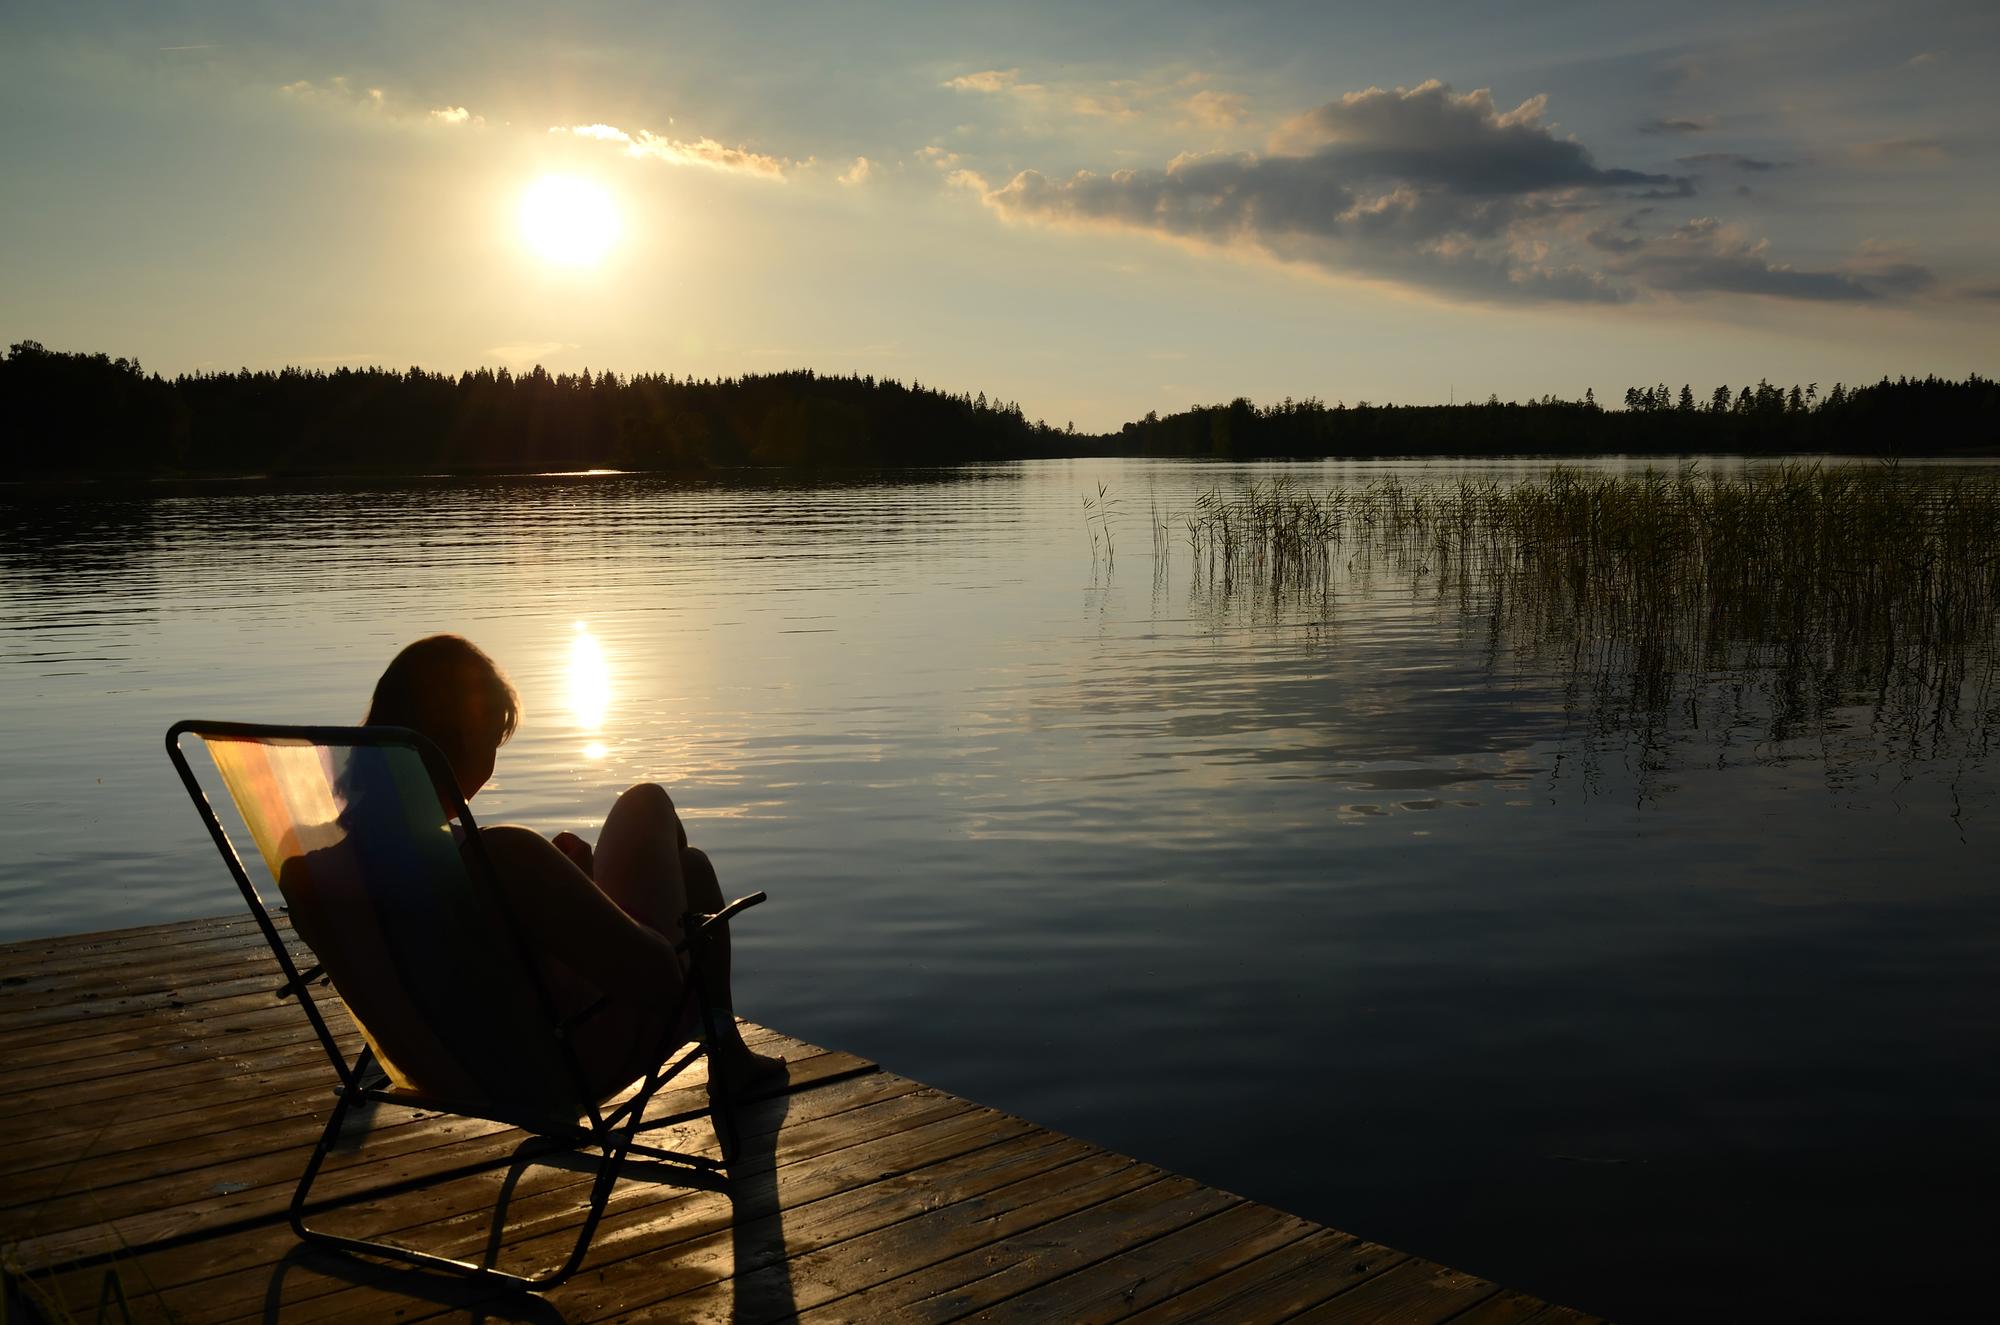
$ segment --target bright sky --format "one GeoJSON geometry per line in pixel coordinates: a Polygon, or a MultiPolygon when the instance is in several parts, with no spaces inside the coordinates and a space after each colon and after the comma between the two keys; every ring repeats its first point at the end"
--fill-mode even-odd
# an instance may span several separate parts
{"type": "Polygon", "coordinates": [[[2000,372],[1999,8],[1991,3],[1446,3],[829,5],[143,3],[12,6],[0,23],[0,338],[137,356],[151,370],[361,364],[735,373],[802,366],[885,375],[1020,401],[1030,415],[1090,429],[1239,394],[1404,402],[1621,391],[1633,383],[1871,380],[1883,374],[2000,372]]]}

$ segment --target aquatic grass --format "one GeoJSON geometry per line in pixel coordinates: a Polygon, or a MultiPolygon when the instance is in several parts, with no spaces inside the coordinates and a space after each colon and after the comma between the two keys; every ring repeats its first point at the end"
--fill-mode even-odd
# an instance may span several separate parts
{"type": "Polygon", "coordinates": [[[1934,760],[1979,761],[1990,749],[1996,721],[1995,661],[2000,652],[2000,479],[1903,468],[1785,464],[1718,478],[1692,465],[1621,477],[1560,468],[1539,479],[1408,484],[1397,478],[1315,492],[1283,479],[1202,493],[1180,518],[1196,590],[1218,605],[1251,596],[1271,606],[1321,604],[1391,572],[1464,626],[1483,630],[1493,664],[1557,678],[1584,734],[1605,747],[1637,748],[1642,768],[1664,768],[1667,750],[1697,728],[1717,738],[1719,760],[1747,737],[1766,743],[1818,735],[1834,781],[1934,760]]]}

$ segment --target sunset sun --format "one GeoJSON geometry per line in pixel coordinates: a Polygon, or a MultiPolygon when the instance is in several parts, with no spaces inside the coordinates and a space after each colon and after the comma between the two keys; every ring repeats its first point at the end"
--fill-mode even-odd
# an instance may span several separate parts
{"type": "Polygon", "coordinates": [[[574,267],[594,266],[601,262],[620,235],[620,219],[609,194],[595,183],[574,177],[551,175],[538,179],[523,192],[519,209],[520,236],[528,249],[547,263],[574,267]]]}

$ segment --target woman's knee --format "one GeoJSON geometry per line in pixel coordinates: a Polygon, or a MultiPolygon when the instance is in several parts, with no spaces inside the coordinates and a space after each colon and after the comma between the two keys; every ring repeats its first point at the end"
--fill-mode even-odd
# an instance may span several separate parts
{"type": "Polygon", "coordinates": [[[676,841],[684,843],[685,837],[676,808],[667,791],[657,783],[642,783],[630,787],[618,797],[606,822],[607,833],[615,824],[621,825],[620,834],[636,832],[641,836],[650,837],[662,832],[670,832],[676,841]]]}
{"type": "Polygon", "coordinates": [[[659,816],[673,816],[677,814],[673,801],[664,787],[657,783],[649,782],[631,786],[619,796],[614,806],[614,811],[623,808],[633,813],[642,813],[659,816]]]}

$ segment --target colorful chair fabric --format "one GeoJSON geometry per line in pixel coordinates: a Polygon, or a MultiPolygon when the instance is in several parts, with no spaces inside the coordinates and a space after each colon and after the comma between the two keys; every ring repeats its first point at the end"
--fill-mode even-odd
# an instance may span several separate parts
{"type": "MultiPolygon", "coordinates": [[[[580,1264],[625,1157],[648,1126],[642,1117],[653,1094],[703,1054],[708,1016],[692,970],[650,1069],[630,1095],[609,1109],[600,1083],[590,1082],[570,1045],[570,1033],[605,1001],[562,1018],[531,949],[493,879],[472,817],[439,750],[418,733],[398,728],[291,727],[188,721],[169,729],[167,751],[287,978],[279,996],[296,995],[340,1079],[339,1099],[290,1203],[291,1224],[303,1241],[532,1288],[558,1283],[580,1264]],[[395,1245],[323,1232],[306,1225],[311,1186],[351,1110],[366,1100],[429,1109],[516,1125],[563,1148],[596,1149],[601,1156],[584,1224],[569,1260],[552,1271],[528,1277],[395,1245]],[[181,747],[190,733],[200,740],[286,904],[293,931],[317,962],[302,973],[181,747]],[[331,981],[366,1047],[349,1062],[310,991],[318,979],[331,981]]],[[[683,946],[698,966],[705,932],[765,897],[758,893],[683,923],[683,946]]],[[[709,1106],[725,1163],[734,1156],[736,1137],[727,1109],[709,1106]]],[[[714,1161],[639,1147],[701,1168],[714,1161]]]]}

